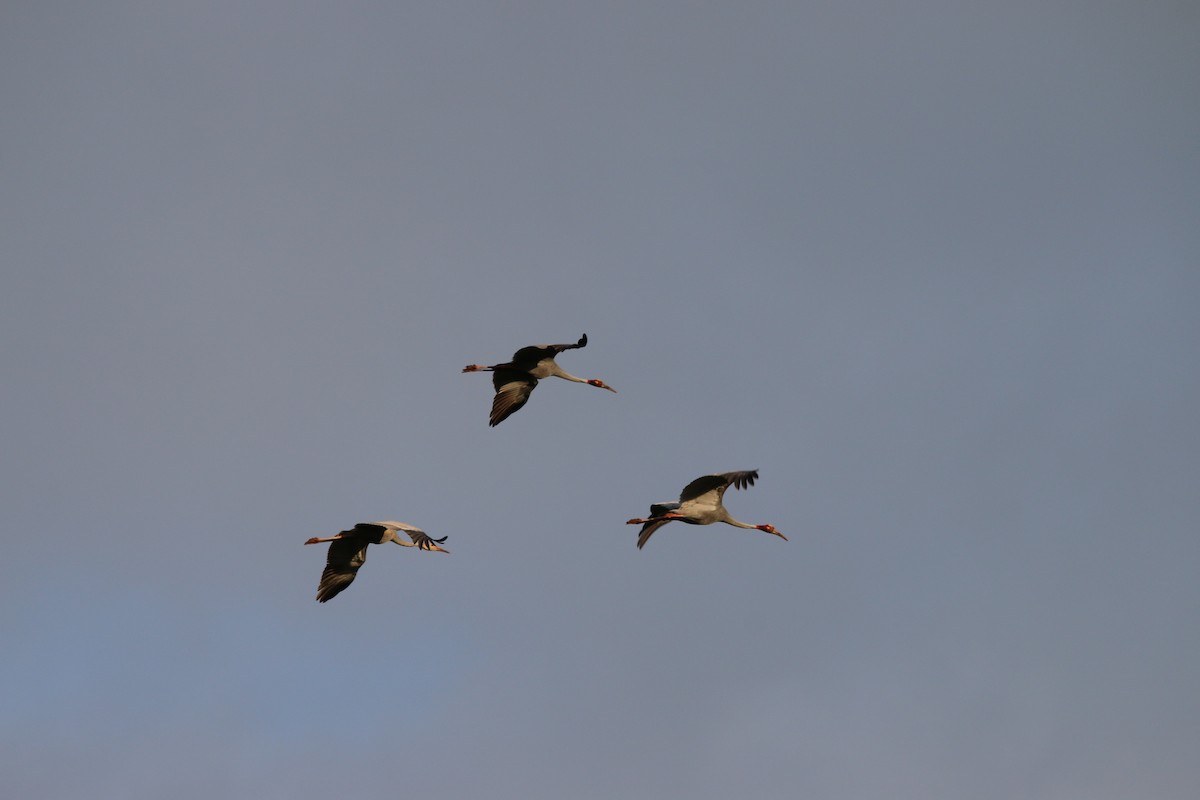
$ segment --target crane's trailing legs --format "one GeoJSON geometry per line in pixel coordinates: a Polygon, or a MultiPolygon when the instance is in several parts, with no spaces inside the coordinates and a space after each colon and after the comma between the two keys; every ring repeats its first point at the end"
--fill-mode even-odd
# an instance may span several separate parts
{"type": "Polygon", "coordinates": [[[685,515],[670,513],[659,516],[643,519],[639,519],[637,518],[628,520],[625,524],[643,524],[651,522],[667,521],[679,519],[686,519],[685,515]]]}

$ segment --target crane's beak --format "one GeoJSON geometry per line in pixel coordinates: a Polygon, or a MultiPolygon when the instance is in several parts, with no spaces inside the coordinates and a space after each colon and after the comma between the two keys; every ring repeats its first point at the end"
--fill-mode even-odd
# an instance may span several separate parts
{"type": "Polygon", "coordinates": [[[761,530],[777,536],[785,541],[788,541],[787,537],[783,534],[770,525],[763,525],[757,527],[761,530]]]}

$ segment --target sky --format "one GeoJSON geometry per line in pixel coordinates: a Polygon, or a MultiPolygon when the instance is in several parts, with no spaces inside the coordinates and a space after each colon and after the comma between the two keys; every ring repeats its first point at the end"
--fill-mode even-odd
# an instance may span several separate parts
{"type": "Polygon", "coordinates": [[[14,798],[162,798],[781,798],[1190,799],[1200,794],[1200,416],[1200,102],[1200,9],[1188,2],[509,2],[8,2],[0,10],[0,336],[4,380],[0,506],[7,555],[0,564],[0,772],[14,798]],[[631,519],[702,474],[758,468],[757,485],[725,496],[736,518],[777,526],[790,540],[724,526],[666,526],[639,552],[631,519]],[[325,553],[302,543],[366,520],[408,521],[447,541],[450,556],[374,546],[355,584],[329,604],[313,601],[325,553]],[[586,332],[590,343],[560,357],[565,370],[612,384],[618,394],[546,379],[519,413],[489,429],[490,380],[461,366],[504,362],[525,344],[573,342],[586,332]]]}

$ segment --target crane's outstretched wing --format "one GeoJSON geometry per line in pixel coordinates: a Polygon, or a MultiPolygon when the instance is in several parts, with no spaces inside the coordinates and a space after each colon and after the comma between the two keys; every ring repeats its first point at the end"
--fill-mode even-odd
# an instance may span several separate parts
{"type": "Polygon", "coordinates": [[[566,350],[582,348],[587,345],[587,336],[585,332],[576,344],[559,344],[527,346],[516,351],[510,363],[514,366],[522,368],[531,368],[543,359],[554,357],[566,350]]]}
{"type": "Polygon", "coordinates": [[[419,529],[406,527],[402,530],[405,530],[409,537],[418,548],[424,550],[430,550],[446,541],[448,537],[444,537],[437,539],[429,536],[423,531],[419,529]]]}
{"type": "Polygon", "coordinates": [[[316,599],[320,602],[327,602],[349,586],[354,580],[359,569],[365,561],[368,543],[359,537],[348,537],[331,542],[327,557],[327,564],[322,574],[316,599]]]}
{"type": "Polygon", "coordinates": [[[654,531],[671,521],[668,519],[654,519],[642,526],[642,533],[637,535],[637,549],[642,549],[654,534],[654,531]]]}
{"type": "Polygon", "coordinates": [[[494,427],[525,405],[531,393],[538,383],[537,379],[525,372],[508,369],[498,369],[493,372],[493,383],[496,391],[490,416],[489,425],[494,427]]]}
{"type": "Polygon", "coordinates": [[[753,485],[758,476],[758,470],[749,470],[702,476],[685,486],[680,495],[680,501],[684,502],[698,498],[711,491],[717,491],[716,500],[719,502],[725,491],[731,485],[738,489],[743,489],[753,485]]]}
{"type": "Polygon", "coordinates": [[[390,523],[382,522],[373,522],[371,523],[357,523],[351,530],[342,532],[342,534],[347,536],[354,535],[369,543],[381,543],[390,523]]]}
{"type": "Polygon", "coordinates": [[[640,531],[637,543],[637,548],[641,550],[648,540],[658,529],[672,521],[673,520],[652,520],[645,523],[640,531]]]}

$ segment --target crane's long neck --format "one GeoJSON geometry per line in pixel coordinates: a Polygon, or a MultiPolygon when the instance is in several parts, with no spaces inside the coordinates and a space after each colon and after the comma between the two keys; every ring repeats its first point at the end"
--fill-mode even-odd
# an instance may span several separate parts
{"type": "Polygon", "coordinates": [[[723,521],[733,526],[745,529],[753,529],[765,532],[777,536],[787,542],[787,537],[774,528],[774,526],[769,524],[762,524],[756,525],[744,523],[732,518],[726,513],[723,521]]]}
{"type": "Polygon", "coordinates": [[[583,378],[570,374],[557,365],[557,363],[553,363],[550,372],[550,376],[555,376],[569,381],[583,383],[588,383],[588,379],[583,378]]]}

